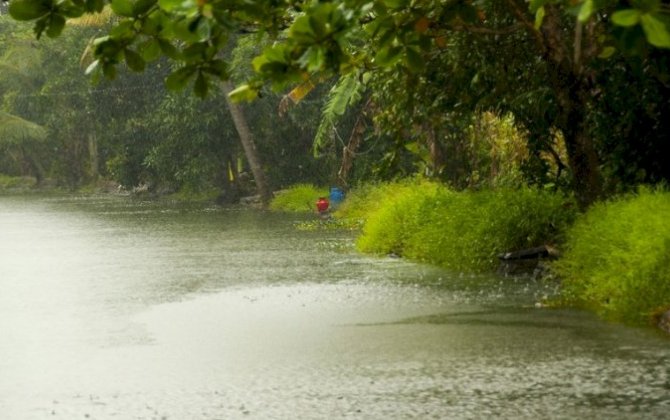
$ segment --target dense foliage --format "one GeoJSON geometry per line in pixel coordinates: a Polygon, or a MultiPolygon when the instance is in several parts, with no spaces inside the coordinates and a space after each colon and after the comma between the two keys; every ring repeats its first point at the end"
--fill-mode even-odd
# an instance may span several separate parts
{"type": "Polygon", "coordinates": [[[496,268],[498,254],[545,244],[555,244],[563,239],[563,234],[574,218],[576,211],[574,204],[562,195],[541,190],[528,188],[517,190],[500,189],[495,191],[456,192],[436,183],[413,180],[383,185],[366,191],[364,195],[355,192],[337,213],[341,217],[365,217],[363,232],[358,241],[358,247],[361,251],[385,254],[390,253],[439,265],[453,270],[476,271],[486,271],[496,268]]]}
{"type": "Polygon", "coordinates": [[[557,271],[563,279],[564,294],[567,302],[593,309],[610,319],[635,323],[647,323],[653,315],[670,308],[670,225],[667,220],[670,213],[670,192],[643,190],[637,194],[626,196],[616,200],[596,204],[569,229],[565,255],[556,265],[557,271]]]}
{"type": "Polygon", "coordinates": [[[657,182],[668,179],[667,170],[657,157],[667,149],[669,129],[661,122],[668,109],[670,35],[667,2],[659,0],[502,0],[437,1],[433,0],[236,1],[128,0],[12,0],[9,9],[15,19],[33,21],[36,35],[59,36],[68,18],[101,12],[108,5],[116,17],[91,47],[95,59],[86,70],[97,79],[118,77],[120,62],[137,71],[145,71],[163,55],[180,64],[170,68],[165,84],[174,90],[190,85],[199,96],[218,91],[216,81],[230,79],[240,68],[225,52],[239,34],[251,34],[265,48],[243,62],[253,65],[254,73],[230,95],[239,99],[252,99],[267,93],[264,87],[268,82],[276,90],[292,87],[283,106],[300,101],[319,85],[341,76],[328,104],[317,140],[341,138],[344,152],[338,179],[346,184],[354,156],[358,158],[361,145],[373,141],[366,164],[380,159],[382,165],[359,173],[382,179],[419,170],[461,187],[478,183],[477,167],[472,167],[471,129],[487,111],[505,118],[510,114],[529,152],[522,165],[526,182],[570,186],[583,209],[610,191],[622,190],[637,182],[657,182]],[[338,116],[350,116],[340,105],[356,111],[344,135],[328,136],[326,132],[337,127],[338,116]]]}
{"type": "MultiPolygon", "coordinates": [[[[551,266],[562,282],[561,303],[592,309],[609,319],[636,324],[646,324],[670,309],[670,227],[666,220],[670,210],[670,192],[643,188],[639,192],[596,204],[584,214],[578,214],[575,203],[561,194],[532,188],[504,189],[458,192],[437,183],[415,178],[389,183],[369,183],[353,189],[335,213],[335,221],[306,223],[301,228],[317,229],[361,227],[356,247],[363,252],[395,255],[439,265],[448,269],[469,272],[489,271],[497,267],[499,253],[542,245],[556,245],[564,255],[551,266]]],[[[275,208],[286,209],[295,204],[295,211],[310,211],[308,204],[327,191],[300,184],[277,198],[275,208]]]]}
{"type": "MultiPolygon", "coordinates": [[[[235,201],[240,195],[254,193],[254,182],[222,92],[212,92],[205,101],[183,93],[166,91],[162,82],[172,70],[171,63],[160,61],[140,75],[120,70],[114,83],[103,81],[93,87],[83,71],[91,59],[85,52],[88,40],[98,32],[98,27],[78,26],[66,32],[56,41],[48,40],[38,43],[32,40],[29,27],[0,16],[0,173],[13,176],[32,176],[43,184],[75,189],[106,179],[115,181],[128,189],[142,186],[153,192],[171,192],[183,189],[191,191],[217,191],[222,201],[235,201]]],[[[258,144],[257,148],[273,187],[278,188],[298,182],[326,182],[333,176],[334,162],[330,157],[314,158],[312,151],[312,140],[315,128],[309,122],[319,117],[321,100],[316,98],[299,109],[291,109],[279,117],[276,108],[280,98],[269,91],[266,97],[243,107],[258,144]]]]}

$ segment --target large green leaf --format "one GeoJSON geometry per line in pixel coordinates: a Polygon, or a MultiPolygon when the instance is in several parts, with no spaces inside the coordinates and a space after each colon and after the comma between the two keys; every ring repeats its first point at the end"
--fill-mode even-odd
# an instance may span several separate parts
{"type": "Polygon", "coordinates": [[[306,49],[298,61],[302,68],[306,69],[309,72],[314,72],[320,70],[325,63],[325,53],[324,49],[318,46],[312,46],[306,49]]]}
{"type": "Polygon", "coordinates": [[[410,70],[417,73],[423,71],[425,68],[425,63],[419,51],[411,47],[405,49],[406,63],[410,70]]]}
{"type": "Polygon", "coordinates": [[[299,16],[294,22],[291,26],[289,30],[289,36],[295,41],[299,43],[305,43],[310,44],[316,41],[317,36],[314,31],[313,27],[310,23],[310,17],[306,16],[299,16]]]}
{"type": "Polygon", "coordinates": [[[670,48],[670,33],[665,23],[654,15],[652,14],[643,14],[640,18],[643,30],[649,43],[657,47],[664,48],[670,48]]]}
{"type": "Polygon", "coordinates": [[[110,62],[103,62],[102,66],[102,70],[103,74],[106,78],[110,80],[114,80],[116,78],[117,72],[115,64],[110,62]]]}
{"type": "Polygon", "coordinates": [[[158,0],[158,3],[161,9],[169,12],[177,10],[186,7],[184,6],[194,7],[196,3],[192,1],[176,0],[158,0]]]}
{"type": "Polygon", "coordinates": [[[594,0],[585,0],[582,4],[579,11],[578,18],[581,23],[586,22],[591,16],[595,10],[594,0]]]}
{"type": "Polygon", "coordinates": [[[201,98],[206,97],[208,92],[209,84],[206,77],[202,71],[199,71],[194,84],[194,91],[195,95],[201,98]]]}
{"type": "Polygon", "coordinates": [[[46,31],[47,36],[51,38],[55,38],[59,36],[62,32],[65,26],[66,21],[65,17],[59,14],[52,13],[49,18],[49,22],[46,31]]]}
{"type": "Polygon", "coordinates": [[[124,54],[126,63],[130,69],[137,72],[141,72],[145,70],[146,63],[140,54],[134,51],[129,49],[125,49],[124,54]]]}
{"type": "Polygon", "coordinates": [[[159,42],[155,39],[152,38],[140,44],[139,44],[138,48],[141,53],[143,59],[148,62],[153,61],[159,58],[161,53],[159,42]]]}
{"type": "Polygon", "coordinates": [[[103,9],[105,4],[104,0],[86,0],[85,3],[86,8],[88,11],[101,12],[103,9]]]}
{"type": "Polygon", "coordinates": [[[617,11],[612,14],[612,22],[617,25],[627,27],[635,25],[640,22],[641,12],[636,9],[625,9],[617,11]]]}
{"type": "Polygon", "coordinates": [[[383,67],[392,65],[402,58],[402,48],[398,46],[395,46],[387,48],[383,48],[376,54],[375,59],[376,64],[383,67]]]}
{"type": "Polygon", "coordinates": [[[169,58],[174,59],[179,59],[181,56],[181,52],[171,43],[167,40],[158,37],[157,41],[160,48],[163,54],[169,58]]]}
{"type": "Polygon", "coordinates": [[[194,66],[187,66],[181,68],[177,70],[171,74],[166,78],[166,85],[168,89],[173,90],[180,90],[184,88],[195,74],[197,70],[194,66]]]}
{"type": "Polygon", "coordinates": [[[157,0],[139,0],[133,4],[133,13],[136,17],[137,16],[147,13],[157,2],[157,0]]]}
{"type": "Polygon", "coordinates": [[[47,14],[50,12],[52,4],[50,0],[12,0],[9,5],[9,12],[12,17],[17,20],[24,21],[34,20],[47,14]]]}
{"type": "Polygon", "coordinates": [[[115,14],[126,17],[134,17],[133,8],[133,4],[131,0],[111,0],[111,7],[115,14]]]}
{"type": "Polygon", "coordinates": [[[110,35],[116,39],[125,39],[123,38],[131,39],[135,34],[133,23],[131,20],[126,20],[121,22],[112,28],[109,32],[110,35]]]}

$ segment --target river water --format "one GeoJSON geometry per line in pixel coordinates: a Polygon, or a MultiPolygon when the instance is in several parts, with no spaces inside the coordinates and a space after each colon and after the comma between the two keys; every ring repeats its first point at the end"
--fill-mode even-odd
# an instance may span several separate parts
{"type": "Polygon", "coordinates": [[[395,419],[566,418],[649,419],[670,418],[670,339],[651,329],[638,329],[605,323],[585,312],[536,308],[536,301],[555,292],[555,285],[526,280],[467,276],[391,258],[367,257],[354,252],[351,232],[297,230],[300,217],[233,208],[203,207],[141,202],[118,197],[34,196],[1,196],[0,201],[0,419],[395,419]]]}

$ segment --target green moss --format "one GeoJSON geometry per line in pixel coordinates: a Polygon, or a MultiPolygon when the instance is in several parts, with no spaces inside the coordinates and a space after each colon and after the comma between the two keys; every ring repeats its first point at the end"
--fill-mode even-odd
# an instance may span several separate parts
{"type": "Polygon", "coordinates": [[[579,219],[569,231],[565,255],[554,267],[563,280],[565,302],[593,309],[606,318],[636,324],[646,323],[656,313],[670,306],[670,222],[670,192],[642,190],[639,194],[619,198],[613,201],[598,203],[579,219]]]}
{"type": "Polygon", "coordinates": [[[310,184],[298,184],[276,194],[270,204],[270,209],[278,211],[299,212],[312,212],[316,211],[316,202],[319,197],[328,197],[329,193],[328,188],[320,188],[310,184]]]}

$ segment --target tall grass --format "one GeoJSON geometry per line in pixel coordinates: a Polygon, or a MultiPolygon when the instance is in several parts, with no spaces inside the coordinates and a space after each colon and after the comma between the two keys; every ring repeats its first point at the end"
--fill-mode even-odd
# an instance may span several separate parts
{"type": "Polygon", "coordinates": [[[575,211],[569,200],[558,194],[527,188],[508,190],[468,192],[455,192],[440,184],[428,182],[415,181],[383,185],[368,194],[377,197],[372,204],[363,199],[352,213],[363,213],[362,208],[368,207],[369,211],[357,246],[362,252],[381,253],[393,253],[456,270],[475,271],[485,271],[496,267],[498,253],[561,241],[563,233],[575,217],[575,211]],[[377,196],[378,191],[384,192],[381,197],[377,196]]]}
{"type": "Polygon", "coordinates": [[[566,302],[593,309],[608,319],[638,324],[648,322],[651,316],[670,307],[670,192],[643,190],[638,194],[595,205],[569,229],[565,256],[554,266],[563,280],[563,288],[566,302]]]}
{"type": "Polygon", "coordinates": [[[341,204],[335,214],[335,216],[342,219],[355,220],[363,222],[389,201],[426,182],[418,178],[408,178],[396,182],[374,183],[364,184],[348,192],[346,196],[346,200],[341,204]]]}
{"type": "Polygon", "coordinates": [[[328,197],[329,193],[328,189],[317,187],[311,184],[298,184],[276,194],[270,204],[270,210],[293,212],[312,212],[316,211],[316,202],[319,197],[328,197]]]}
{"type": "Polygon", "coordinates": [[[370,210],[364,224],[363,231],[357,242],[358,247],[362,252],[379,253],[392,253],[407,256],[406,248],[413,235],[419,231],[423,221],[421,215],[423,209],[429,200],[433,199],[439,190],[445,188],[436,183],[415,181],[383,185],[378,191],[384,193],[369,204],[370,210]]]}

